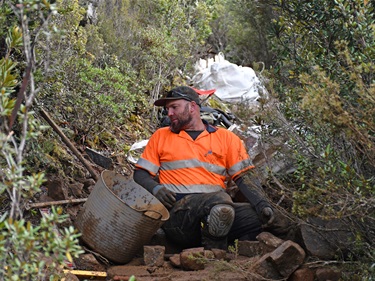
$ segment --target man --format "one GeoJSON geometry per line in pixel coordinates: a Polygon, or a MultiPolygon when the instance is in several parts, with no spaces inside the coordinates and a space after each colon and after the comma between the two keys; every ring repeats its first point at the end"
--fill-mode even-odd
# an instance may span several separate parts
{"type": "Polygon", "coordinates": [[[134,173],[134,180],[154,195],[170,211],[170,219],[162,225],[167,237],[184,248],[203,245],[207,249],[216,248],[227,249],[227,243],[236,240],[253,240],[262,231],[262,224],[267,225],[273,224],[274,216],[273,211],[269,203],[263,198],[258,190],[261,186],[249,177],[250,171],[253,167],[246,151],[239,137],[226,129],[213,127],[200,118],[200,97],[194,89],[186,86],[181,86],[173,89],[163,98],[154,102],[155,106],[164,106],[170,119],[170,126],[159,129],[152,135],[145,149],[137,163],[134,173]],[[235,182],[249,203],[234,203],[229,195],[225,190],[228,177],[235,182]]]}

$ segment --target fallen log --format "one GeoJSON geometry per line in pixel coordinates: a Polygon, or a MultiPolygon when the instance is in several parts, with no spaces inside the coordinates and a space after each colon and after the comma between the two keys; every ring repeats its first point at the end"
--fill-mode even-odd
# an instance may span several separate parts
{"type": "Polygon", "coordinates": [[[87,198],[84,198],[80,199],[71,199],[55,201],[44,202],[34,203],[26,203],[25,208],[27,210],[31,209],[32,208],[40,208],[48,206],[65,204],[74,203],[79,203],[86,202],[87,200],[87,198]]]}

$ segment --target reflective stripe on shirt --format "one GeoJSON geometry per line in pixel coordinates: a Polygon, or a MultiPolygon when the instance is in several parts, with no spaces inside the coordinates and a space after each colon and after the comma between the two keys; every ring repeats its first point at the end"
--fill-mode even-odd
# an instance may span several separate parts
{"type": "Polygon", "coordinates": [[[180,160],[167,162],[163,162],[161,165],[161,169],[164,170],[175,170],[183,168],[193,168],[202,167],[211,172],[219,175],[224,176],[226,175],[226,169],[220,166],[205,162],[200,161],[197,159],[191,159],[187,160],[180,160]]]}
{"type": "Polygon", "coordinates": [[[228,170],[228,174],[232,176],[241,171],[249,167],[254,168],[254,167],[251,160],[250,159],[246,159],[234,165],[228,170]]]}
{"type": "Polygon", "coordinates": [[[200,184],[192,185],[180,185],[164,184],[164,185],[167,189],[172,191],[176,193],[205,193],[216,192],[222,190],[224,189],[220,186],[216,185],[198,185],[200,184]]]}
{"type": "Polygon", "coordinates": [[[139,158],[137,162],[137,166],[142,167],[144,169],[149,171],[152,175],[156,175],[159,170],[160,167],[147,160],[143,158],[139,158]]]}

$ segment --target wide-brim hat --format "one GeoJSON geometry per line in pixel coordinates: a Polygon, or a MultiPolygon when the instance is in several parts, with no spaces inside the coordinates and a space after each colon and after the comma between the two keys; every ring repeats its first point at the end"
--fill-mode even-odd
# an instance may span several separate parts
{"type": "Polygon", "coordinates": [[[154,105],[159,106],[165,106],[167,101],[171,100],[175,100],[182,99],[189,101],[193,101],[199,105],[199,107],[201,102],[198,94],[193,88],[186,86],[180,86],[175,88],[174,88],[168,92],[165,96],[159,99],[154,102],[154,105]]]}

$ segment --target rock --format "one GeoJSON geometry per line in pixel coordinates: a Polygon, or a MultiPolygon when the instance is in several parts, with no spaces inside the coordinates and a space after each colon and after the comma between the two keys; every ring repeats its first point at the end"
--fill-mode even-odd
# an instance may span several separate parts
{"type": "Polygon", "coordinates": [[[265,254],[273,251],[281,245],[281,244],[285,241],[281,239],[268,232],[262,232],[255,238],[260,242],[260,246],[263,254],[265,254]]]}
{"type": "Polygon", "coordinates": [[[302,268],[298,269],[294,272],[292,274],[288,280],[289,281],[314,281],[314,273],[311,269],[307,268],[302,268]]]}
{"type": "Polygon", "coordinates": [[[146,266],[157,266],[159,267],[163,265],[164,263],[165,246],[144,246],[144,261],[146,266]]]}
{"type": "Polygon", "coordinates": [[[83,191],[88,194],[90,194],[96,183],[94,179],[90,178],[86,179],[87,178],[85,178],[78,179],[79,182],[83,184],[83,191]]]}
{"type": "Polygon", "coordinates": [[[79,258],[78,258],[74,260],[76,267],[80,268],[80,270],[97,271],[105,271],[105,266],[98,262],[94,255],[92,254],[82,254],[84,255],[80,255],[79,258]]]}
{"type": "Polygon", "coordinates": [[[303,245],[309,255],[325,260],[334,259],[338,255],[345,255],[356,241],[354,232],[350,230],[350,222],[337,219],[328,221],[317,218],[309,218],[307,224],[302,224],[300,227],[301,245],[303,245]]]}
{"type": "Polygon", "coordinates": [[[265,278],[270,279],[281,279],[282,277],[281,275],[274,266],[271,258],[270,257],[270,253],[268,253],[264,255],[254,264],[253,268],[254,272],[265,278]]]}
{"type": "Polygon", "coordinates": [[[184,270],[200,270],[204,269],[205,265],[204,254],[204,250],[203,246],[198,248],[194,248],[188,249],[183,250],[180,254],[180,258],[181,266],[184,270]]]}
{"type": "Polygon", "coordinates": [[[82,198],[83,196],[83,190],[84,184],[77,182],[70,184],[69,187],[71,191],[71,192],[75,198],[82,198]]]}
{"type": "Polygon", "coordinates": [[[305,257],[305,253],[303,249],[297,244],[289,240],[287,240],[272,252],[266,254],[259,259],[254,266],[255,272],[266,278],[274,279],[287,278],[303,263],[305,257]]]}
{"type": "Polygon", "coordinates": [[[172,265],[173,266],[178,268],[182,267],[181,266],[180,254],[175,254],[173,255],[169,258],[170,262],[172,265]]]}
{"type": "Polygon", "coordinates": [[[341,272],[338,270],[331,268],[318,268],[316,271],[315,275],[316,275],[318,281],[336,281],[340,280],[341,276],[341,272]]]}
{"type": "Polygon", "coordinates": [[[65,181],[61,180],[63,179],[55,178],[57,179],[53,179],[50,181],[48,181],[46,185],[48,190],[48,196],[57,201],[61,200],[65,200],[68,199],[68,191],[65,185],[65,181]]]}
{"type": "Polygon", "coordinates": [[[209,259],[211,260],[215,259],[215,256],[212,250],[204,250],[204,257],[205,259],[209,259]]]}
{"type": "Polygon", "coordinates": [[[238,254],[244,256],[249,257],[253,257],[258,256],[263,254],[262,246],[261,245],[259,241],[238,241],[238,254]]]}
{"type": "Polygon", "coordinates": [[[287,277],[291,275],[303,262],[305,258],[305,253],[303,249],[296,243],[289,240],[281,244],[277,249],[270,253],[270,257],[273,263],[277,269],[283,277],[287,277]]]}
{"type": "Polygon", "coordinates": [[[212,253],[214,254],[214,258],[218,260],[225,260],[227,259],[226,255],[226,251],[221,249],[211,249],[212,253]]]}

